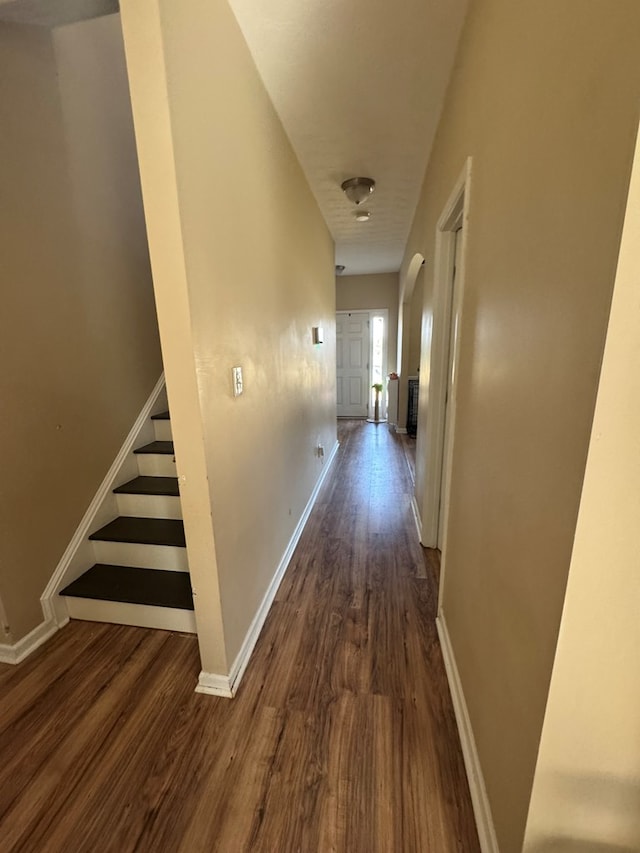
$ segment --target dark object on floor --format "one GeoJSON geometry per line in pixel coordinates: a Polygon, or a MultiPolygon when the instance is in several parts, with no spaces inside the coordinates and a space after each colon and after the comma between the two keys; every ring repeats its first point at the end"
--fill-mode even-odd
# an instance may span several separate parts
{"type": "Polygon", "coordinates": [[[419,379],[408,379],[408,403],[407,426],[407,434],[415,438],[417,433],[418,409],[419,387],[419,379]]]}

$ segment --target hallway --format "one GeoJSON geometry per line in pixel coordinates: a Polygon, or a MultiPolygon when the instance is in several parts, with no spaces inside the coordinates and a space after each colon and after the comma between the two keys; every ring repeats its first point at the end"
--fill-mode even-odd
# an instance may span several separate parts
{"type": "Polygon", "coordinates": [[[411,481],[401,441],[384,427],[350,420],[339,424],[340,449],[277,596],[237,696],[232,702],[193,693],[199,667],[196,638],[135,628],[76,622],[61,631],[45,648],[17,667],[0,666],[2,712],[0,720],[0,835],[4,851],[205,851],[281,853],[396,853],[474,853],[479,850],[456,727],[434,623],[436,607],[435,567],[427,562],[417,541],[410,505],[411,481]]]}

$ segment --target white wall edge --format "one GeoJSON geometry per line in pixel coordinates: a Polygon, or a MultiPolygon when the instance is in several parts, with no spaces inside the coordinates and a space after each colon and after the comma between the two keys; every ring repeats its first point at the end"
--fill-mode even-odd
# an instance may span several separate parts
{"type": "Polygon", "coordinates": [[[164,386],[165,380],[163,372],[155,386],[103,481],[97,491],[55,570],[41,597],[42,610],[47,621],[53,619],[61,628],[68,620],[68,612],[65,601],[56,594],[62,588],[67,578],[67,574],[78,551],[87,538],[92,529],[96,515],[116,484],[116,479],[127,458],[132,451],[139,434],[150,417],[154,406],[164,386]]]}
{"type": "Polygon", "coordinates": [[[18,664],[21,662],[58,631],[65,623],[60,624],[52,619],[46,619],[35,628],[28,634],[14,644],[0,644],[0,663],[13,664],[18,664]]]}
{"type": "Polygon", "coordinates": [[[499,853],[499,849],[489,801],[466,702],[443,610],[440,610],[436,622],[458,729],[481,849],[482,853],[499,853]]]}
{"type": "Polygon", "coordinates": [[[232,665],[228,677],[212,673],[201,672],[195,692],[219,696],[231,697],[235,696],[275,597],[317,499],[319,493],[339,449],[339,442],[336,441],[328,457],[311,495],[264,596],[255,614],[239,652],[232,665]]]}
{"type": "Polygon", "coordinates": [[[419,541],[422,543],[422,524],[421,517],[418,506],[417,501],[415,494],[411,498],[411,507],[419,541]]]}

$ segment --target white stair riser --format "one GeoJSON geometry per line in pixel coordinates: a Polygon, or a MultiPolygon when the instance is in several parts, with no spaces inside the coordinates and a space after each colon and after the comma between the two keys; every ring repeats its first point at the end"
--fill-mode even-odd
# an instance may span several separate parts
{"type": "Polygon", "coordinates": [[[173,455],[153,454],[137,454],[138,468],[140,476],[177,476],[176,464],[173,455]]]}
{"type": "Polygon", "coordinates": [[[70,597],[66,597],[70,617],[81,620],[104,622],[168,630],[184,633],[196,633],[195,617],[193,611],[144,605],[70,597]]]}
{"type": "Polygon", "coordinates": [[[111,542],[94,540],[93,543],[96,562],[111,565],[138,567],[177,571],[188,571],[187,555],[184,547],[153,545],[133,543],[111,542]]]}
{"type": "Polygon", "coordinates": [[[117,501],[119,515],[137,517],[178,519],[182,518],[180,498],[176,496],[117,494],[117,501]]]}
{"type": "Polygon", "coordinates": [[[155,439],[159,441],[172,441],[172,433],[170,420],[156,420],[152,422],[154,426],[155,439]]]}

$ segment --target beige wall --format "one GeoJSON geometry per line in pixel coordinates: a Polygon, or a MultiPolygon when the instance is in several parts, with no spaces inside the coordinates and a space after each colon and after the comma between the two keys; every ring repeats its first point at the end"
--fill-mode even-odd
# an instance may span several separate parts
{"type": "Polygon", "coordinates": [[[422,267],[417,275],[411,299],[402,306],[404,317],[403,325],[406,329],[407,339],[404,354],[404,363],[401,367],[399,389],[398,427],[402,429],[406,428],[408,419],[408,406],[409,400],[408,383],[409,377],[419,377],[421,356],[422,312],[424,293],[424,271],[422,267]]]}
{"type": "Polygon", "coordinates": [[[9,640],[17,640],[43,620],[39,598],[93,496],[161,372],[156,323],[121,43],[116,17],[62,29],[53,34],[42,28],[0,25],[0,247],[3,305],[0,315],[0,346],[3,368],[0,374],[0,440],[5,451],[0,506],[0,590],[10,628],[9,640]]]}
{"type": "MultiPolygon", "coordinates": [[[[471,7],[402,270],[417,251],[426,256],[425,319],[428,328],[431,306],[436,222],[469,154],[473,162],[451,498],[445,567],[443,604],[502,853],[516,853],[521,847],[570,558],[620,234],[640,96],[640,6],[633,0],[609,4],[585,2],[478,0],[471,7]]],[[[419,495],[429,474],[419,458],[417,472],[419,495]]],[[[427,429],[428,411],[421,405],[419,447],[427,429]]],[[[421,376],[429,374],[429,353],[423,353],[421,376]]]]}
{"type": "Polygon", "coordinates": [[[409,339],[408,362],[408,375],[413,376],[418,375],[420,369],[421,349],[422,319],[422,310],[424,299],[424,272],[422,268],[417,276],[410,306],[409,339]]]}
{"type": "Polygon", "coordinates": [[[526,853],[600,850],[633,851],[640,850],[640,684],[637,675],[640,641],[638,555],[640,551],[640,456],[637,449],[640,432],[640,321],[638,294],[640,270],[640,143],[631,187],[576,532],[559,639],[537,765],[525,844],[526,853]]]}
{"type": "Polygon", "coordinates": [[[314,452],[319,441],[329,454],[335,443],[335,303],[333,243],[227,4],[224,0],[173,3],[166,0],[133,0],[121,3],[163,348],[181,488],[203,668],[218,675],[228,673],[320,475],[323,463],[314,452]],[[241,398],[232,397],[231,367],[243,366],[245,389],[241,398]],[[313,347],[310,329],[324,326],[326,344],[313,347]]]}
{"type": "Polygon", "coordinates": [[[371,309],[387,309],[389,318],[388,339],[388,372],[397,371],[398,294],[398,273],[386,273],[384,274],[356,275],[342,275],[336,277],[336,311],[355,311],[371,309]]]}
{"type": "Polygon", "coordinates": [[[405,430],[408,417],[408,378],[419,374],[422,342],[422,325],[424,290],[424,271],[422,254],[416,253],[404,266],[402,274],[399,278],[398,337],[398,372],[400,377],[399,386],[398,415],[397,428],[405,430]]]}

